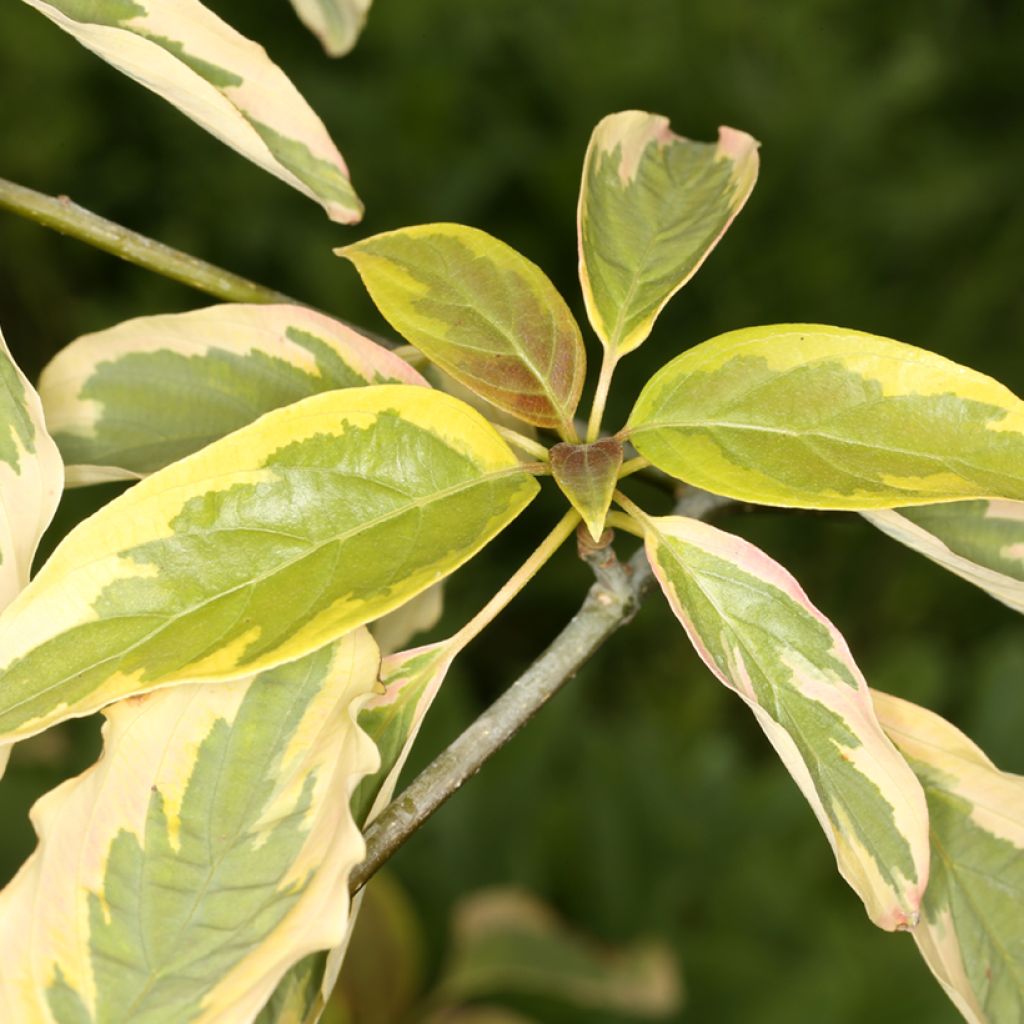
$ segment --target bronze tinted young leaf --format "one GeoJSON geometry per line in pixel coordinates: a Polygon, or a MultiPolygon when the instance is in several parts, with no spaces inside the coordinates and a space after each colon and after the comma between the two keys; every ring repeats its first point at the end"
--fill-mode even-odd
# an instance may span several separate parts
{"type": "Polygon", "coordinates": [[[429,224],[373,236],[336,252],[354,263],[376,305],[394,328],[438,365],[494,405],[533,425],[556,429],[568,440],[576,438],[572,423],[585,375],[585,355],[579,329],[567,305],[541,270],[506,244],[479,230],[454,224],[429,224]]]}
{"type": "Polygon", "coordinates": [[[580,514],[595,542],[600,539],[623,458],[622,444],[613,438],[607,438],[590,444],[573,445],[562,443],[554,446],[550,453],[551,470],[556,483],[580,514]]]}

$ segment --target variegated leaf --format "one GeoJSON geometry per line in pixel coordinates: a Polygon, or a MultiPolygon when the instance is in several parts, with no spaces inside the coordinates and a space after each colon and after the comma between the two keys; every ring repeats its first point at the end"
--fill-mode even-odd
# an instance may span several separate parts
{"type": "Polygon", "coordinates": [[[286,76],[259,45],[243,37],[197,0],[24,0],[91,51],[163,99],[254,163],[320,203],[333,221],[351,224],[361,219],[363,208],[351,185],[345,163],[320,120],[286,76]]]}
{"type": "Polygon", "coordinates": [[[650,563],[673,609],[703,660],[715,675],[744,700],[811,805],[834,850],[840,872],[863,900],[872,920],[887,931],[914,925],[928,874],[928,820],[920,784],[878,725],[865,682],[839,632],[811,603],[790,574],[752,544],[699,521],[680,517],[644,518],[642,522],[650,563]]]}
{"type": "Polygon", "coordinates": [[[983,590],[1016,611],[1024,613],[1024,501],[979,500],[861,513],[874,525],[885,533],[983,590]]]}
{"type": "Polygon", "coordinates": [[[399,776],[416,738],[423,720],[460,648],[449,640],[388,656],[382,661],[380,677],[386,692],[373,696],[360,714],[359,724],[375,743],[381,755],[381,762],[377,772],[363,780],[353,798],[353,813],[360,824],[366,824],[390,802],[399,776]]]}
{"type": "Polygon", "coordinates": [[[104,754],[95,766],[41,799],[32,814],[40,839],[38,848],[0,898],[0,941],[6,957],[0,977],[0,1019],[45,1024],[112,1024],[128,1021],[174,1024],[252,1020],[287,969],[306,954],[339,942],[346,928],[349,874],[366,850],[347,806],[353,786],[378,763],[373,746],[354,723],[358,707],[374,686],[378,663],[375,645],[365,630],[357,630],[336,644],[256,677],[217,685],[179,686],[107,708],[104,754]]]}
{"type": "Polygon", "coordinates": [[[750,328],[722,335],[683,353],[660,370],[644,388],[624,433],[640,452],[662,470],[712,492],[745,501],[784,506],[861,510],[984,497],[1024,500],[1024,403],[997,381],[934,354],[888,339],[835,327],[796,324],[750,328]]]}
{"type": "MultiPolygon", "coordinates": [[[[58,449],[47,431],[39,397],[16,365],[0,332],[0,610],[7,606],[27,584],[38,544],[57,507],[63,487],[63,467],[58,449]]],[[[12,748],[8,745],[0,745],[0,778],[4,775],[12,748]]]]}
{"type": "Polygon", "coordinates": [[[550,452],[551,473],[559,487],[583,519],[595,543],[600,540],[623,458],[622,444],[613,438],[605,438],[592,443],[572,445],[563,443],[553,446],[550,452]]]}
{"type": "Polygon", "coordinates": [[[335,252],[353,262],[378,308],[395,329],[439,366],[500,409],[534,425],[559,430],[566,440],[575,440],[573,419],[585,376],[585,355],[579,329],[562,297],[539,268],[506,244],[479,230],[455,224],[429,224],[376,235],[335,252]]]}
{"type": "Polygon", "coordinates": [[[965,1018],[973,1024],[996,1024],[1024,1020],[1024,777],[999,771],[983,752],[956,728],[936,714],[904,700],[875,691],[871,694],[881,723],[918,776],[927,796],[931,827],[931,877],[924,899],[922,920],[912,933],[932,972],[965,1018]]]}
{"type": "Polygon", "coordinates": [[[317,395],[273,413],[140,482],[71,532],[33,582],[0,617],[0,738],[30,735],[63,718],[87,714],[115,699],[183,681],[205,682],[235,678],[290,661],[399,606],[464,563],[519,513],[538,491],[537,483],[488,423],[461,402],[427,388],[383,384],[317,395]]]}
{"type": "Polygon", "coordinates": [[[46,428],[39,398],[12,358],[2,334],[0,332],[0,609],[9,604],[28,582],[33,559],[40,539],[55,511],[62,491],[63,469],[59,453],[46,428]]]}
{"type": "Polygon", "coordinates": [[[50,428],[65,458],[69,485],[140,476],[154,472],[272,410],[320,392],[377,383],[427,383],[407,363],[350,327],[302,306],[225,304],[184,313],[137,318],[75,340],[55,357],[40,377],[40,393],[50,428]]]}
{"type": "Polygon", "coordinates": [[[637,348],[649,335],[656,318],[672,296],[694,275],[747,201],[758,174],[758,142],[744,132],[722,127],[716,144],[694,142],[673,133],[666,117],[639,111],[627,111],[605,117],[594,130],[585,159],[578,211],[581,281],[589,319],[599,337],[616,358],[637,348]]]}
{"type": "MultiPolygon", "coordinates": [[[[253,1024],[314,1024],[320,1017],[311,1014],[312,1007],[320,1005],[320,988],[323,976],[325,957],[324,953],[316,953],[306,957],[287,972],[264,1007],[254,1019],[253,1024]]],[[[349,913],[351,917],[360,899],[358,895],[351,901],[349,913]]]]}
{"type": "Polygon", "coordinates": [[[302,21],[319,39],[328,55],[335,57],[344,55],[352,50],[363,29],[372,0],[290,0],[302,21]]]}

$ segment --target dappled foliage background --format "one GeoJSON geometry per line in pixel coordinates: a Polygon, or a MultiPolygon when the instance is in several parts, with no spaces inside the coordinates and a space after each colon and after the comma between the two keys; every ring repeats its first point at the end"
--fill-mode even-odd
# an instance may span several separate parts
{"type": "MultiPolygon", "coordinates": [[[[978,367],[1024,392],[1024,82],[1020,61],[1024,8],[1013,0],[932,0],[891,5],[819,0],[766,4],[751,0],[377,0],[365,36],[351,57],[330,63],[282,1],[208,0],[209,6],[268,47],[331,128],[370,212],[355,230],[330,225],[314,205],[232,154],[161,102],[97,61],[22,3],[0,7],[1,175],[50,193],[66,193],[87,207],[359,323],[384,328],[350,267],[331,255],[331,246],[399,225],[451,219],[484,228],[519,248],[548,271],[583,321],[575,268],[575,201],[583,152],[592,126],[609,111],[637,107],[669,114],[677,132],[710,140],[720,122],[748,130],[762,141],[762,177],[750,203],[710,261],[662,317],[652,339],[622,366],[608,424],[618,426],[645,376],[683,348],[729,328],[788,320],[832,322],[900,338],[978,367]]],[[[578,927],[612,943],[659,935],[676,949],[688,987],[687,1022],[957,1021],[907,938],[876,932],[839,876],[816,822],[748,714],[698,663],[664,605],[655,599],[546,710],[398,855],[393,870],[410,892],[429,940],[428,969],[436,969],[453,902],[483,884],[519,882],[545,898],[578,927]]],[[[873,531],[856,516],[752,512],[723,520],[785,563],[844,633],[871,684],[926,704],[957,723],[1004,768],[1024,773],[1024,625],[1018,616],[873,531]]],[[[74,336],[138,315],[203,306],[202,296],[0,213],[0,324],[30,376],[74,336]]],[[[459,663],[428,722],[411,767],[421,766],[531,661],[577,606],[588,577],[567,550],[459,663]]],[[[7,878],[33,846],[25,811],[41,792],[91,760],[97,747],[96,722],[77,722],[21,747],[0,790],[0,873],[7,878]]],[[[459,624],[528,552],[561,506],[549,495],[449,586],[448,626],[459,624]]],[[[66,497],[51,542],[114,492],[100,488],[66,497]]],[[[596,1020],[542,1004],[526,1007],[546,1021],[596,1020]]]]}

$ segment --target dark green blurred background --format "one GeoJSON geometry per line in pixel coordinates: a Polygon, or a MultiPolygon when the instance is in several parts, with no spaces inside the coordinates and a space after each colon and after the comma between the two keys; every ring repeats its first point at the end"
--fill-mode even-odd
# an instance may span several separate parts
{"type": "MultiPolygon", "coordinates": [[[[663,315],[651,340],[622,367],[608,425],[620,423],[643,378],[681,349],[726,329],[774,321],[820,321],[865,329],[925,346],[1024,388],[1024,6],[1017,0],[933,0],[867,4],[840,0],[378,0],[364,38],[349,59],[329,63],[282,0],[210,0],[209,6],[268,47],[324,119],[346,157],[369,214],[355,230],[331,226],[314,205],[247,163],[86,52],[25,5],[8,1],[0,8],[0,175],[77,201],[120,222],[371,327],[383,328],[351,269],[329,249],[380,229],[447,219],[487,228],[541,264],[583,318],[575,272],[575,203],[581,160],[592,125],[607,112],[634,107],[666,113],[679,133],[710,140],[720,122],[747,130],[762,140],[762,176],[749,205],[705,267],[663,315]]],[[[661,601],[654,600],[560,696],[408,845],[394,862],[440,951],[452,902],[486,883],[521,882],[545,898],[576,925],[610,943],[660,935],[677,949],[689,992],[685,1022],[952,1022],[959,1019],[917,958],[911,939],[875,931],[838,875],[817,824],[746,711],[700,667],[661,601]]],[[[1024,772],[1024,628],[1011,612],[874,532],[856,517],[758,513],[722,520],[784,562],[844,633],[871,684],[924,703],[960,724],[1003,768],[1024,772]]],[[[0,214],[0,325],[30,375],[74,336],[133,316],[202,306],[204,297],[5,214],[0,214]]],[[[588,578],[566,552],[453,671],[412,761],[418,768],[521,671],[576,608],[588,578]]],[[[94,754],[96,724],[84,721],[19,750],[0,792],[0,872],[9,875],[33,845],[25,814],[33,798],[94,754]]],[[[537,541],[560,505],[549,495],[450,585],[448,625],[460,623],[537,541]]],[[[100,490],[68,497],[51,540],[110,494],[100,490]]],[[[540,1020],[597,1020],[546,1008],[540,1020]]]]}

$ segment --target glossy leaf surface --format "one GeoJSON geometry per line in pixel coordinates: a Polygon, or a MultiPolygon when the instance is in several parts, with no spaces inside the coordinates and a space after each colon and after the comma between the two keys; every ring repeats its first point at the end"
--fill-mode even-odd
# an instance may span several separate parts
{"type": "Polygon", "coordinates": [[[69,484],[85,484],[119,477],[134,478],[153,472],[273,410],[320,392],[379,383],[426,384],[422,377],[400,358],[351,328],[323,315],[300,306],[225,304],[185,313],[137,318],[75,340],[55,357],[40,376],[40,393],[50,428],[67,463],[69,484]]]}
{"type": "Polygon", "coordinates": [[[40,846],[0,897],[0,932],[6,959],[0,983],[0,1016],[3,1020],[63,1024],[235,1022],[254,1018],[287,968],[309,952],[338,943],[346,928],[349,874],[366,850],[347,806],[352,787],[377,763],[376,751],[354,723],[358,706],[375,685],[377,648],[363,629],[336,644],[256,677],[217,685],[179,686],[108,707],[104,754],[95,766],[41,799],[32,812],[40,846]]]}
{"type": "Polygon", "coordinates": [[[919,777],[927,796],[931,827],[931,878],[925,895],[922,919],[913,934],[929,967],[962,1014],[973,1024],[997,1024],[1024,1019],[1024,777],[1000,771],[973,742],[940,716],[899,698],[873,691],[873,700],[881,723],[919,777]]]}
{"type": "Polygon", "coordinates": [[[361,219],[363,207],[350,184],[347,167],[324,126],[287,77],[268,57],[264,48],[244,37],[196,0],[24,0],[84,46],[163,99],[254,163],[320,203],[333,221],[351,224],[361,219]]]}
{"type": "Polygon", "coordinates": [[[872,509],[986,496],[1024,500],[1024,403],[997,381],[924,350],[861,332],[818,325],[775,325],[731,332],[698,345],[664,366],[643,389],[625,432],[640,453],[662,470],[714,493],[763,504],[831,509],[872,509]]]}
{"type": "Polygon", "coordinates": [[[870,522],[889,536],[984,590],[996,599],[1017,611],[1024,613],[1024,503],[1012,501],[988,501],[980,500],[862,513],[870,522]]]}
{"type": "Polygon", "coordinates": [[[353,49],[363,29],[372,0],[291,0],[294,8],[304,23],[319,39],[328,55],[336,57],[345,55],[353,49]]]}
{"type": "Polygon", "coordinates": [[[58,450],[47,431],[39,398],[15,363],[0,333],[0,609],[9,604],[28,582],[33,559],[40,539],[55,512],[63,487],[63,468],[58,450]]]}
{"type": "Polygon", "coordinates": [[[639,111],[627,111],[605,117],[594,130],[585,159],[578,211],[581,283],[590,321],[604,344],[619,357],[635,349],[648,337],[656,318],[672,296],[695,274],[751,194],[758,172],[757,142],[744,132],[722,127],[716,144],[694,142],[672,132],[666,117],[639,111]]]}
{"type": "Polygon", "coordinates": [[[402,604],[461,565],[516,516],[537,492],[537,484],[489,424],[462,403],[424,387],[385,385],[320,394],[275,412],[140,482],[71,532],[37,577],[0,618],[0,737],[31,735],[60,719],[86,714],[115,699],[174,683],[231,679],[296,659],[402,604]]]}
{"type": "Polygon", "coordinates": [[[395,329],[440,367],[497,407],[531,424],[559,430],[567,439],[575,436],[572,423],[585,375],[585,355],[579,329],[562,297],[538,267],[504,243],[479,230],[455,224],[429,224],[373,236],[336,252],[354,263],[376,305],[395,329]]]}
{"type": "Polygon", "coordinates": [[[697,651],[716,677],[744,700],[811,805],[835,853],[840,872],[863,900],[872,920],[887,931],[914,925],[928,876],[928,824],[924,797],[916,778],[884,734],[874,714],[867,686],[839,632],[812,604],[788,572],[750,543],[694,519],[668,517],[643,520],[649,559],[664,592],[697,651]]]}
{"type": "Polygon", "coordinates": [[[551,470],[556,483],[583,519],[595,543],[600,539],[623,458],[622,445],[612,437],[589,444],[571,445],[563,443],[554,446],[550,453],[551,470]]]}

